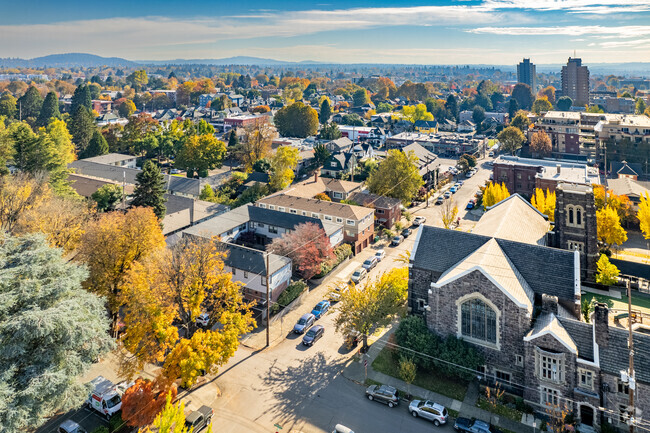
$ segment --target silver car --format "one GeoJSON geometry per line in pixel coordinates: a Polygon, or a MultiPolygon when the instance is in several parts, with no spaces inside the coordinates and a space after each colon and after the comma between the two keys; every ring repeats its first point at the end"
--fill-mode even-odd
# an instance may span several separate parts
{"type": "Polygon", "coordinates": [[[409,412],[415,417],[420,417],[432,421],[436,427],[437,426],[447,423],[448,417],[448,412],[446,408],[441,405],[428,400],[427,401],[413,400],[409,406],[409,412]]]}

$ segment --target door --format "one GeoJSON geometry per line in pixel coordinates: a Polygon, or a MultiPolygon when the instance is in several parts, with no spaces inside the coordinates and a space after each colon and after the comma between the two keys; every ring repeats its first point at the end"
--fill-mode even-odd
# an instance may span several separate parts
{"type": "Polygon", "coordinates": [[[580,415],[581,423],[588,426],[593,426],[593,423],[594,411],[592,407],[587,405],[582,405],[580,408],[580,415]]]}

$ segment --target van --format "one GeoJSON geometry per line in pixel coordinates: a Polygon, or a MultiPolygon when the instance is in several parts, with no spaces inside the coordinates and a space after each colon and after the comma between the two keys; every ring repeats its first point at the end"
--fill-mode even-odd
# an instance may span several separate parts
{"type": "Polygon", "coordinates": [[[133,384],[131,383],[121,382],[116,385],[112,382],[102,376],[98,376],[90,382],[93,389],[86,403],[89,408],[102,414],[108,419],[121,410],[122,398],[123,393],[133,384]]]}
{"type": "Polygon", "coordinates": [[[340,424],[337,424],[332,432],[333,433],[355,433],[351,429],[347,427],[340,424]]]}

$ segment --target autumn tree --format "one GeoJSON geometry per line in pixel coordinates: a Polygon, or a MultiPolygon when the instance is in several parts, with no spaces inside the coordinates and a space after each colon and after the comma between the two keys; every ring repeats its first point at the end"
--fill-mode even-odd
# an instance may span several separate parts
{"type": "Polygon", "coordinates": [[[399,360],[399,375],[402,380],[407,384],[407,395],[410,396],[410,387],[415,379],[417,371],[417,366],[412,359],[405,356],[401,356],[399,360]]]}
{"type": "Polygon", "coordinates": [[[388,151],[386,157],[375,171],[371,173],[367,181],[368,189],[374,194],[386,196],[400,199],[405,206],[413,199],[424,182],[418,168],[419,160],[413,152],[405,153],[400,150],[392,149],[388,151]]]}
{"type": "Polygon", "coordinates": [[[504,183],[498,184],[491,182],[484,188],[482,202],[485,209],[505,199],[511,195],[504,183]]]}
{"type": "Polygon", "coordinates": [[[617,213],[622,224],[625,224],[633,222],[635,217],[634,207],[628,196],[624,195],[618,195],[610,190],[606,190],[604,186],[600,185],[597,185],[593,187],[594,192],[595,206],[597,210],[607,207],[613,208],[617,213]]]}
{"type": "Polygon", "coordinates": [[[123,190],[121,186],[116,184],[105,184],[92,194],[91,197],[97,204],[97,209],[102,212],[114,210],[115,206],[122,198],[123,194],[123,190]]]}
{"type": "Polygon", "coordinates": [[[556,100],[555,99],[555,88],[552,86],[548,86],[538,92],[538,96],[539,98],[544,97],[546,97],[548,101],[552,104],[555,104],[556,100]]]}
{"type": "Polygon", "coordinates": [[[126,77],[126,81],[137,91],[141,90],[148,82],[148,77],[146,72],[143,68],[142,70],[137,70],[132,73],[126,77]]]}
{"type": "Polygon", "coordinates": [[[208,171],[221,166],[226,153],[226,146],[224,142],[219,140],[212,134],[204,134],[200,135],[193,135],[186,141],[177,153],[174,166],[187,171],[187,177],[192,177],[196,174],[200,177],[208,177],[208,171]]]}
{"type": "Polygon", "coordinates": [[[3,176],[9,173],[7,166],[12,159],[15,153],[12,138],[9,132],[5,126],[5,117],[0,114],[0,176],[3,176]]]}
{"type": "Polygon", "coordinates": [[[158,219],[162,220],[165,214],[166,210],[165,204],[166,200],[164,196],[166,190],[164,176],[161,172],[160,167],[150,160],[146,160],[142,170],[136,174],[136,182],[131,203],[132,206],[142,206],[151,208],[158,219]]]}
{"type": "Polygon", "coordinates": [[[170,394],[173,401],[175,399],[177,392],[176,386],[172,386],[170,390],[162,389],[159,382],[146,379],[138,378],[133,385],[126,390],[122,396],[121,416],[123,421],[128,425],[132,427],[142,427],[150,425],[165,406],[168,394],[170,394]]]}
{"type": "Polygon", "coordinates": [[[122,342],[127,351],[121,363],[122,371],[131,376],[147,362],[162,362],[164,380],[171,383],[179,378],[184,386],[191,387],[200,375],[213,373],[233,356],[239,345],[239,336],[254,328],[254,320],[247,304],[243,299],[239,283],[233,281],[231,273],[225,271],[224,258],[226,253],[220,250],[216,241],[212,239],[183,238],[171,249],[159,254],[150,255],[147,259],[136,263],[127,271],[121,286],[120,302],[123,306],[126,328],[122,342]],[[209,326],[205,329],[198,329],[194,320],[203,312],[209,313],[209,326]]]}
{"type": "MultiPolygon", "coordinates": [[[[166,399],[165,405],[163,409],[156,417],[153,422],[153,432],[158,433],[192,433],[187,427],[185,423],[185,407],[184,402],[180,401],[176,404],[172,403],[172,398],[170,393],[166,399]]],[[[209,422],[205,433],[212,433],[212,423],[209,422]]],[[[152,433],[152,430],[148,426],[140,433],[152,433]]]]}
{"type": "Polygon", "coordinates": [[[433,120],[433,115],[427,111],[427,108],[425,104],[421,103],[416,105],[405,105],[401,111],[403,118],[411,122],[416,122],[420,120],[424,120],[428,121],[433,120]]]}
{"type": "Polygon", "coordinates": [[[502,145],[502,149],[513,154],[518,149],[519,149],[526,140],[525,136],[519,128],[513,126],[509,126],[500,132],[497,137],[499,141],[502,145]]]}
{"type": "Polygon", "coordinates": [[[598,239],[605,244],[608,248],[613,245],[622,245],[627,239],[627,235],[620,223],[620,218],[615,209],[608,205],[607,207],[597,210],[596,214],[597,220],[597,227],[598,239]]]}
{"type": "Polygon", "coordinates": [[[88,388],[79,380],[101,356],[113,349],[114,345],[107,333],[109,325],[103,299],[84,290],[80,285],[87,275],[87,268],[63,258],[61,250],[49,246],[42,235],[27,235],[16,238],[3,233],[0,237],[0,296],[3,300],[0,317],[0,368],[2,372],[0,399],[0,424],[3,431],[12,432],[33,431],[52,416],[81,406],[88,396],[88,388]]]}
{"type": "Polygon", "coordinates": [[[544,112],[546,112],[552,110],[552,104],[545,95],[541,97],[536,99],[532,105],[532,111],[537,114],[539,115],[544,112]]]}
{"type": "Polygon", "coordinates": [[[275,238],[269,247],[269,251],[275,254],[288,257],[292,260],[294,267],[301,275],[305,279],[310,279],[321,272],[321,265],[328,260],[332,259],[334,255],[330,241],[324,230],[314,223],[306,223],[297,225],[293,231],[283,234],[280,238],[275,238]]]}
{"type": "Polygon", "coordinates": [[[270,154],[272,142],[275,137],[275,133],[271,127],[267,124],[258,124],[254,126],[246,129],[245,136],[237,155],[238,159],[244,164],[246,171],[250,171],[254,163],[260,159],[267,157],[270,154]]]}
{"type": "Polygon", "coordinates": [[[272,189],[277,191],[285,188],[291,184],[294,178],[294,171],[298,163],[300,150],[296,147],[290,146],[281,146],[280,145],[271,159],[271,174],[269,182],[272,189]]]}
{"type": "Polygon", "coordinates": [[[556,195],[555,191],[551,191],[547,189],[545,194],[543,190],[539,188],[536,188],[532,197],[531,198],[531,203],[540,213],[544,214],[548,217],[549,221],[553,222],[556,204],[556,195]]]}
{"type": "Polygon", "coordinates": [[[40,206],[51,197],[51,189],[43,177],[34,177],[25,173],[20,173],[10,176],[8,175],[0,177],[0,231],[11,233],[15,230],[24,214],[33,209],[40,206]]]}
{"type": "Polygon", "coordinates": [[[644,235],[644,239],[650,239],[650,195],[646,192],[640,196],[640,201],[638,207],[638,211],[637,215],[640,225],[640,229],[644,235]]]}
{"type": "Polygon", "coordinates": [[[363,335],[363,351],[368,349],[367,337],[380,327],[388,325],[396,316],[403,313],[407,297],[408,285],[408,267],[401,267],[390,270],[373,281],[369,281],[365,286],[351,285],[348,292],[343,294],[338,305],[340,313],[335,320],[336,330],[346,336],[353,331],[357,331],[363,335]]]}
{"type": "Polygon", "coordinates": [[[610,261],[606,254],[602,254],[597,262],[597,272],[595,276],[596,283],[607,285],[611,285],[615,284],[618,280],[618,276],[620,273],[619,269],[613,264],[610,261]]]}
{"type": "Polygon", "coordinates": [[[452,223],[456,221],[456,218],[458,214],[458,208],[452,199],[450,199],[445,201],[440,209],[441,216],[443,225],[445,229],[449,229],[451,227],[452,223]]]}
{"type": "Polygon", "coordinates": [[[536,131],[532,136],[530,142],[530,149],[532,153],[536,156],[541,157],[550,155],[552,150],[552,146],[551,141],[548,135],[543,131],[536,131]]]}
{"type": "Polygon", "coordinates": [[[276,127],[281,136],[292,137],[304,138],[316,134],[318,130],[318,113],[312,108],[299,101],[282,108],[275,114],[274,121],[276,127]]]}
{"type": "Polygon", "coordinates": [[[132,100],[126,99],[118,105],[118,112],[119,116],[124,118],[128,118],[133,114],[134,114],[136,110],[136,106],[134,102],[132,100]]]}
{"type": "Polygon", "coordinates": [[[89,276],[83,285],[90,291],[105,297],[113,317],[113,325],[115,325],[120,304],[119,297],[121,287],[127,272],[135,262],[142,259],[150,254],[161,250],[166,246],[158,220],[151,208],[135,207],[125,213],[119,212],[111,212],[102,214],[98,219],[89,223],[82,237],[76,260],[87,264],[90,272],[89,276]]]}

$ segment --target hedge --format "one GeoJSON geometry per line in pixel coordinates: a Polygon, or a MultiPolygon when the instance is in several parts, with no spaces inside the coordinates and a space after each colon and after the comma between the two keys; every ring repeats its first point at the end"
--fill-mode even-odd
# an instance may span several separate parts
{"type": "Polygon", "coordinates": [[[288,305],[304,292],[307,287],[307,285],[304,281],[300,280],[292,283],[282,292],[278,298],[277,302],[271,306],[271,313],[274,314],[281,310],[280,309],[285,307],[288,305]]]}
{"type": "Polygon", "coordinates": [[[313,278],[319,279],[326,275],[347,258],[352,255],[352,247],[348,244],[342,244],[334,249],[334,253],[335,257],[333,260],[326,261],[321,264],[321,272],[313,278]]]}

